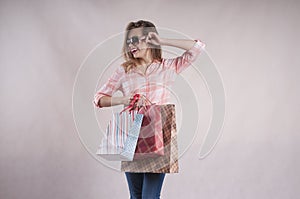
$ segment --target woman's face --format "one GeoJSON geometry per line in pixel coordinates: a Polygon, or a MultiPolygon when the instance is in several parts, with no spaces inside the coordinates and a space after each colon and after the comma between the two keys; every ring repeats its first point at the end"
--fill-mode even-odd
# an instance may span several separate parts
{"type": "Polygon", "coordinates": [[[130,51],[134,58],[145,58],[147,54],[148,46],[146,42],[146,37],[142,32],[142,28],[136,28],[131,30],[130,30],[128,34],[127,43],[128,47],[128,51],[130,51]]]}

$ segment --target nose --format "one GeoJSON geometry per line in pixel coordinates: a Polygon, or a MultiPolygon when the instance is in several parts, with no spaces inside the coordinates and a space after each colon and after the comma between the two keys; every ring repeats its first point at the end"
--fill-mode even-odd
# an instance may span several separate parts
{"type": "Polygon", "coordinates": [[[128,45],[128,47],[133,47],[134,46],[131,41],[128,45]]]}

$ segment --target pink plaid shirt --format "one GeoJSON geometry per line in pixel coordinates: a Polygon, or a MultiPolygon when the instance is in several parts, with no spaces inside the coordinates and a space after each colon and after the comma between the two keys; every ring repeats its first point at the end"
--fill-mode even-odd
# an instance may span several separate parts
{"type": "Polygon", "coordinates": [[[98,104],[101,97],[106,96],[112,96],[117,91],[121,91],[124,96],[129,96],[134,93],[138,93],[143,95],[147,97],[151,102],[160,105],[169,103],[170,97],[170,88],[173,84],[175,80],[177,75],[189,66],[197,57],[205,46],[205,44],[199,40],[196,40],[196,42],[192,48],[184,52],[181,56],[174,58],[168,59],[164,59],[160,62],[156,61],[149,65],[144,75],[137,69],[133,68],[126,73],[122,66],[118,67],[116,70],[104,85],[97,92],[94,97],[94,103],[95,107],[101,108],[98,104]]]}

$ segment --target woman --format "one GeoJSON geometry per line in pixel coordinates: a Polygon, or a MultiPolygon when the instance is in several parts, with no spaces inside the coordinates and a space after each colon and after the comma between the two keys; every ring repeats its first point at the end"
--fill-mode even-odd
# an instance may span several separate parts
{"type": "MultiPolygon", "coordinates": [[[[96,94],[94,100],[95,106],[99,108],[120,105],[128,105],[132,99],[133,95],[137,93],[141,94],[157,105],[161,105],[170,103],[170,88],[174,82],[177,74],[181,72],[191,64],[206,45],[199,40],[173,39],[161,38],[158,33],[153,23],[141,20],[129,23],[126,30],[123,50],[125,61],[114,73],[96,94]],[[161,56],[161,45],[172,46],[185,50],[182,56],[170,59],[163,59],[161,56]],[[118,90],[123,93],[123,97],[113,97],[113,94],[118,90]]],[[[122,171],[125,171],[130,193],[132,199],[143,198],[155,199],[160,198],[160,194],[165,174],[164,170],[158,169],[146,170],[147,162],[141,160],[143,163],[137,161],[129,162],[122,162],[122,171]],[[136,164],[135,170],[128,169],[130,164],[136,164]]],[[[141,99],[136,105],[141,105],[144,103],[141,99]]]]}

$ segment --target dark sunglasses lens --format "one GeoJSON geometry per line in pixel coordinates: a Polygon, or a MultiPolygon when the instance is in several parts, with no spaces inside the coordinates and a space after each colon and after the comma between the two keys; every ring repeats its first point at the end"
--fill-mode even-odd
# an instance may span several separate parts
{"type": "Polygon", "coordinates": [[[131,38],[133,44],[138,44],[139,42],[139,38],[135,36],[131,38]]]}
{"type": "Polygon", "coordinates": [[[128,45],[131,44],[135,45],[139,43],[139,38],[136,36],[135,36],[131,38],[126,40],[126,44],[128,45]]]}

